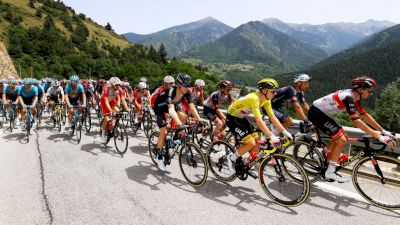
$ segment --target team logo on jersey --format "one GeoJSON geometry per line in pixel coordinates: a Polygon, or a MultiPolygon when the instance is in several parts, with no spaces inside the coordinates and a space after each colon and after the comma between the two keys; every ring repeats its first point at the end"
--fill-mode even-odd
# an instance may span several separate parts
{"type": "Polygon", "coordinates": [[[338,130],[338,127],[333,124],[329,122],[326,122],[324,125],[324,127],[328,128],[330,131],[335,132],[338,130]]]}

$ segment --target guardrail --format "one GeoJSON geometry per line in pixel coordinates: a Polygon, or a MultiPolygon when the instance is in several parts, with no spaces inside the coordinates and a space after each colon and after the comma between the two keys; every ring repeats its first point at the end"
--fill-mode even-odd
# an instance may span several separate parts
{"type": "MultiPolygon", "coordinates": [[[[359,128],[343,126],[344,129],[349,136],[354,137],[361,138],[361,137],[366,134],[361,130],[359,128]]],[[[294,122],[288,130],[293,133],[298,132],[299,130],[299,125],[301,121],[302,120],[293,120],[294,122]]],[[[385,151],[395,153],[398,155],[400,155],[400,143],[394,150],[386,148],[385,151]]],[[[198,106],[198,109],[201,113],[204,107],[198,106]]],[[[359,144],[355,143],[352,145],[361,146],[362,148],[363,144],[361,143],[359,144]]],[[[400,138],[400,134],[396,134],[396,136],[399,140],[400,138]]],[[[222,111],[225,115],[227,112],[226,110],[222,110],[222,111]]]]}

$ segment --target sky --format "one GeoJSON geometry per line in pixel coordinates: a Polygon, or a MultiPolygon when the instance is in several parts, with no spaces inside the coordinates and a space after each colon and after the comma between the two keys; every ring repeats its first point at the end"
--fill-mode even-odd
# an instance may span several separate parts
{"type": "Polygon", "coordinates": [[[281,20],[285,22],[319,24],[334,22],[364,22],[369,19],[380,20],[388,20],[396,23],[400,23],[400,0],[196,0],[84,0],[61,0],[67,5],[72,7],[78,13],[83,13],[98,23],[104,25],[109,22],[114,30],[119,34],[131,32],[142,34],[147,34],[159,31],[174,26],[196,21],[210,16],[234,28],[250,21],[260,20],[273,17],[281,20]]]}

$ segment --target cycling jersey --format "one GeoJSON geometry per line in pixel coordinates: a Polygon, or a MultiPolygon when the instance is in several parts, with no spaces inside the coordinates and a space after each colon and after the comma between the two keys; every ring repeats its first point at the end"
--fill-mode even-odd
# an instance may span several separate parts
{"type": "Polygon", "coordinates": [[[73,98],[80,98],[83,93],[84,95],[84,89],[82,85],[83,84],[77,84],[76,88],[74,90],[71,84],[67,84],[65,88],[65,94],[69,95],[68,96],[68,97],[73,98]]]}
{"type": "Polygon", "coordinates": [[[204,103],[204,106],[214,109],[218,109],[223,102],[228,102],[226,103],[231,104],[232,100],[232,98],[230,94],[223,96],[222,95],[220,90],[213,92],[206,100],[204,103]]]}
{"type": "Polygon", "coordinates": [[[35,84],[36,88],[37,86],[38,92],[38,102],[39,104],[42,100],[43,94],[45,92],[43,86],[41,85],[36,86],[35,84]]]}
{"type": "Polygon", "coordinates": [[[185,95],[184,93],[180,99],[177,99],[177,95],[176,97],[177,92],[177,88],[178,87],[174,86],[160,91],[160,92],[156,98],[154,103],[154,107],[156,108],[165,106],[165,107],[169,104],[175,104],[173,105],[178,106],[182,103],[183,99],[186,99],[190,105],[192,102],[191,96],[189,90],[185,95]]]}
{"type": "Polygon", "coordinates": [[[18,96],[21,96],[23,100],[24,104],[29,105],[31,105],[35,96],[38,96],[38,88],[36,86],[32,85],[31,86],[29,90],[28,89],[27,91],[25,86],[21,86],[19,90],[18,96]]]}
{"type": "Polygon", "coordinates": [[[47,91],[51,86],[51,82],[47,82],[42,85],[45,92],[47,93],[47,91]]]}
{"type": "Polygon", "coordinates": [[[15,102],[17,99],[20,87],[21,86],[14,86],[13,90],[10,86],[6,86],[4,92],[6,95],[6,99],[8,99],[12,101],[13,102],[15,102]]]}
{"type": "Polygon", "coordinates": [[[57,86],[54,86],[50,87],[47,91],[47,95],[50,97],[58,97],[60,95],[64,95],[64,91],[62,87],[61,86],[55,87],[57,86]]]}
{"type": "Polygon", "coordinates": [[[285,103],[285,102],[290,103],[298,102],[302,104],[306,103],[303,92],[297,92],[295,88],[292,86],[285,86],[287,87],[280,88],[277,90],[277,94],[276,95],[272,100],[272,108],[277,109],[281,108],[285,103]]]}
{"type": "Polygon", "coordinates": [[[195,87],[191,87],[190,89],[189,87],[189,90],[191,94],[192,101],[195,101],[196,99],[204,97],[203,92],[203,90],[197,91],[195,87]]]}
{"type": "Polygon", "coordinates": [[[319,109],[324,113],[329,116],[331,116],[337,112],[342,111],[346,109],[351,119],[358,118],[357,111],[362,115],[366,113],[365,109],[360,105],[360,101],[354,101],[351,88],[346,90],[340,90],[336,92],[323,97],[314,101],[313,105],[319,109]]]}
{"type": "Polygon", "coordinates": [[[136,88],[133,92],[133,99],[137,99],[135,100],[140,104],[142,101],[142,97],[145,96],[149,99],[151,98],[150,93],[146,90],[145,89],[144,93],[140,93],[140,89],[136,88]]]}
{"type": "Polygon", "coordinates": [[[271,102],[270,100],[266,100],[261,103],[260,102],[256,92],[254,92],[247,95],[236,100],[232,103],[228,109],[228,114],[238,118],[242,118],[246,117],[252,113],[254,114],[254,117],[261,117],[260,107],[264,108],[268,116],[270,116],[274,115],[271,106],[271,102]]]}

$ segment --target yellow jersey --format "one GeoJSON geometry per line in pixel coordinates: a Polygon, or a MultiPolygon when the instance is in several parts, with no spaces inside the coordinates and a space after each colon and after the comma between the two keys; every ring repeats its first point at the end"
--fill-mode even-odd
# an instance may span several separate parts
{"type": "Polygon", "coordinates": [[[247,95],[236,100],[232,103],[228,109],[228,114],[239,118],[243,118],[248,116],[249,114],[253,113],[254,117],[261,117],[260,107],[264,108],[268,116],[270,116],[274,115],[273,110],[272,112],[271,102],[270,100],[266,100],[261,103],[257,95],[258,92],[254,92],[247,95]]]}

